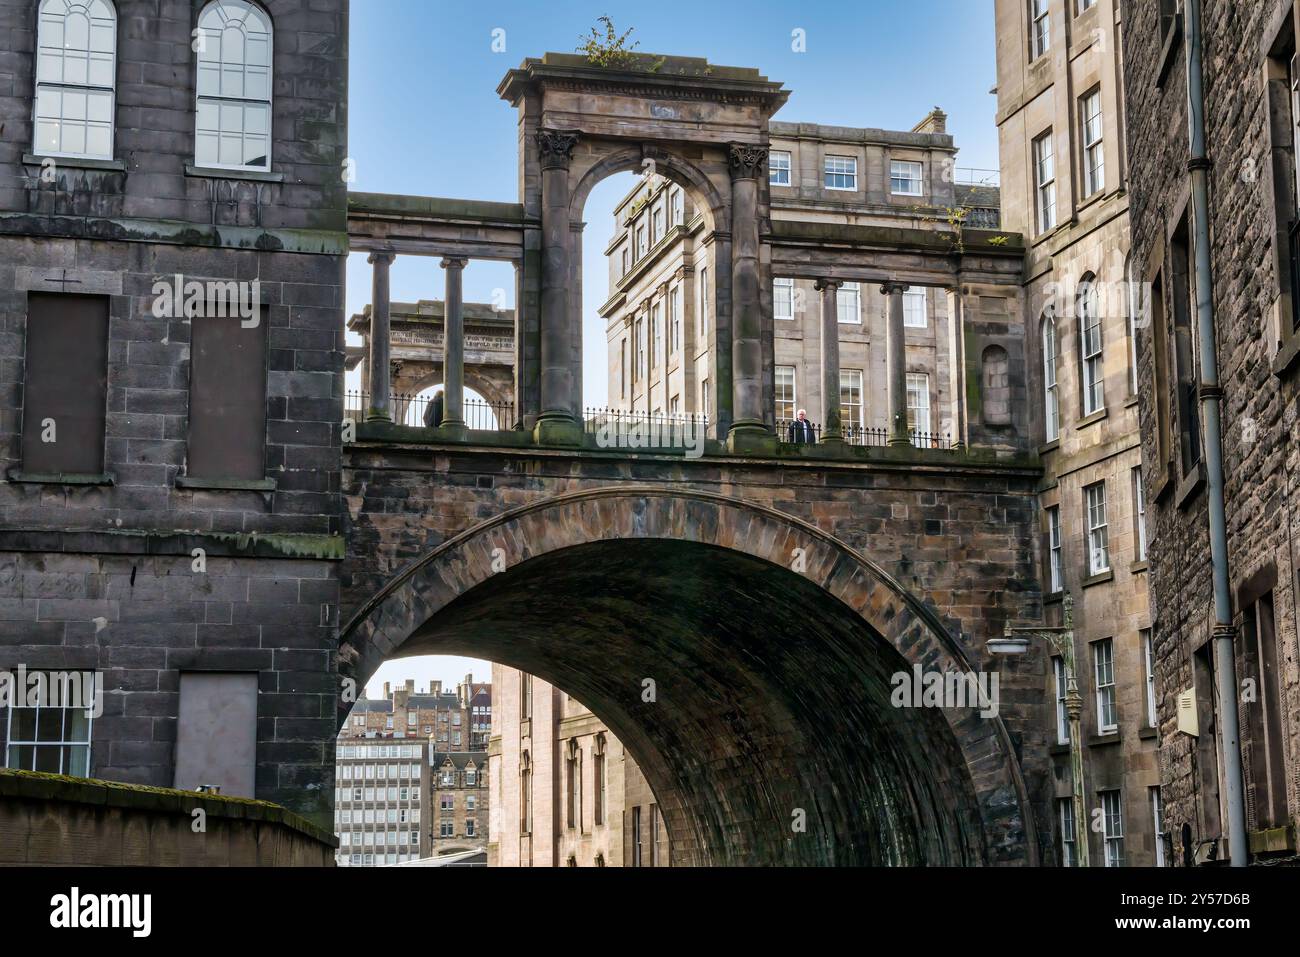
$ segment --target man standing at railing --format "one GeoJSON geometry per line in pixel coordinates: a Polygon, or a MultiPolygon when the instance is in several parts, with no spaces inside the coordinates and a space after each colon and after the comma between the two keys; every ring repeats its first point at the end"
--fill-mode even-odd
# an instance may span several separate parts
{"type": "Polygon", "coordinates": [[[812,424],[807,419],[806,410],[799,409],[796,420],[791,423],[788,429],[788,442],[794,444],[813,444],[816,440],[812,424]]]}
{"type": "Polygon", "coordinates": [[[444,397],[442,392],[436,392],[427,405],[423,419],[425,427],[430,428],[435,428],[441,425],[444,407],[444,397]]]}

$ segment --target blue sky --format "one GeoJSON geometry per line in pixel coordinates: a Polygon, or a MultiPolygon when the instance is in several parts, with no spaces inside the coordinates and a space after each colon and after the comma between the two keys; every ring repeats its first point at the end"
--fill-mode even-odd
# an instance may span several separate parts
{"type": "MultiPolygon", "coordinates": [[[[620,33],[630,27],[641,51],[705,57],[715,64],[754,67],[792,92],[776,119],[908,130],[937,104],[949,114],[949,128],[960,150],[958,166],[997,168],[996,98],[988,93],[995,83],[993,0],[868,0],[796,3],[753,0],[745,3],[662,0],[656,3],[489,0],[475,3],[428,0],[352,0],[349,152],[356,170],[355,190],[518,202],[516,112],[495,93],[505,71],[547,51],[571,52],[601,14],[610,15],[620,33]],[[792,51],[792,31],[804,30],[806,53],[792,51]],[[492,49],[496,30],[504,31],[504,53],[492,49]]],[[[593,310],[606,296],[602,251],[611,232],[613,204],[633,185],[632,173],[602,183],[587,202],[584,259],[587,368],[585,403],[603,404],[605,390],[603,325],[593,310]]],[[[393,299],[442,298],[443,280],[437,260],[406,257],[393,265],[393,299]]],[[[465,295],[469,301],[489,301],[499,288],[513,306],[513,273],[508,265],[472,261],[465,273],[465,295]]],[[[431,675],[453,681],[467,672],[464,659],[445,659],[447,666],[431,672],[411,661],[386,666],[376,680],[411,675],[423,683],[431,675]]],[[[361,310],[369,300],[370,278],[364,256],[353,256],[348,264],[348,315],[361,310]]]]}

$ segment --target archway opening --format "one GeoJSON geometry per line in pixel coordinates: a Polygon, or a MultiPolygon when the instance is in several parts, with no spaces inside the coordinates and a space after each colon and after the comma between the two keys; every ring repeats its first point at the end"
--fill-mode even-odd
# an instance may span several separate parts
{"type": "Polygon", "coordinates": [[[987,858],[982,820],[964,756],[942,711],[895,707],[891,701],[893,678],[911,669],[896,648],[854,611],[803,575],[739,551],[687,541],[646,538],[599,541],[551,551],[507,568],[463,593],[419,625],[395,653],[475,655],[507,664],[575,694],[621,740],[641,768],[661,807],[674,864],[976,864],[987,858]]]}

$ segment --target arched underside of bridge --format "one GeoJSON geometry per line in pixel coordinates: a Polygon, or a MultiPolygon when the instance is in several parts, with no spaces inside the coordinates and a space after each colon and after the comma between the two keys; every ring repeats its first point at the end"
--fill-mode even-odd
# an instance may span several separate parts
{"type": "Polygon", "coordinates": [[[385,658],[421,654],[463,654],[486,658],[535,674],[577,697],[609,726],[639,763],[661,806],[676,864],[771,864],[964,865],[1034,862],[1023,784],[1002,723],[965,709],[904,709],[891,706],[891,677],[919,663],[934,671],[966,671],[970,666],[935,618],[867,559],[813,527],[781,513],[704,493],[627,487],[563,496],[510,512],[454,538],[411,566],[362,608],[344,632],[339,669],[363,682],[385,658]]]}

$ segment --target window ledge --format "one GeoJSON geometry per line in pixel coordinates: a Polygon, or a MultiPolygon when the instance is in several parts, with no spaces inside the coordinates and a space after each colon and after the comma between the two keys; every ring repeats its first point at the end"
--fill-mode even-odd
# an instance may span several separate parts
{"type": "Polygon", "coordinates": [[[1146,572],[1148,569],[1148,561],[1144,558],[1143,560],[1135,561],[1130,565],[1129,570],[1131,574],[1137,574],[1146,572]]]}
{"type": "Polygon", "coordinates": [[[1108,414],[1108,410],[1103,407],[1080,420],[1075,426],[1076,430],[1082,430],[1106,418],[1108,414]]]}
{"type": "Polygon", "coordinates": [[[57,156],[41,154],[23,154],[22,161],[23,165],[41,166],[47,161],[53,162],[56,168],[61,167],[80,169],[125,172],[125,163],[121,160],[105,160],[90,158],[57,156]]]}
{"type": "Polygon", "coordinates": [[[272,478],[257,479],[213,478],[177,476],[175,482],[175,486],[180,489],[201,490],[220,490],[274,492],[277,488],[276,480],[272,478]]]}
{"type": "Polygon", "coordinates": [[[253,170],[228,169],[196,166],[192,164],[185,164],[185,176],[190,177],[227,179],[274,183],[283,183],[285,176],[281,173],[253,170]]]}
{"type": "Polygon", "coordinates": [[[34,473],[15,468],[8,471],[8,478],[13,483],[65,485],[92,486],[111,486],[115,484],[115,477],[109,473],[90,474],[76,473],[34,473]]]}
{"type": "Polygon", "coordinates": [[[1064,590],[1058,590],[1044,595],[1043,600],[1044,604],[1056,604],[1062,602],[1065,594],[1064,590]]]}
{"type": "Polygon", "coordinates": [[[1039,446],[1038,450],[1039,456],[1058,450],[1060,446],[1060,440],[1059,438],[1046,442],[1039,446]]]}
{"type": "Polygon", "coordinates": [[[1175,493],[1175,506],[1181,510],[1185,508],[1193,501],[1205,484],[1205,476],[1203,464],[1198,463],[1193,472],[1183,478],[1175,493]]]}
{"type": "Polygon", "coordinates": [[[1297,358],[1300,357],[1300,331],[1294,331],[1280,344],[1278,352],[1273,361],[1271,367],[1272,374],[1276,377],[1281,378],[1285,377],[1289,371],[1295,367],[1297,358]]]}
{"type": "Polygon", "coordinates": [[[1081,588],[1087,588],[1113,580],[1114,576],[1113,568],[1084,579],[1081,583],[1081,588]]]}
{"type": "Polygon", "coordinates": [[[1138,734],[1139,740],[1152,740],[1158,738],[1159,733],[1157,727],[1144,727],[1139,729],[1138,734]]]}
{"type": "Polygon", "coordinates": [[[1125,408],[1130,408],[1138,405],[1139,401],[1139,397],[1136,393],[1126,398],[1124,405],[1125,408]]]}
{"type": "Polygon", "coordinates": [[[1070,754],[1070,746],[1068,743],[1064,744],[1057,743],[1049,745],[1048,752],[1050,756],[1064,756],[1070,754]]]}
{"type": "Polygon", "coordinates": [[[1121,736],[1118,730],[1109,731],[1109,732],[1090,734],[1086,742],[1087,746],[1092,747],[1106,746],[1119,744],[1121,740],[1121,736]]]}

